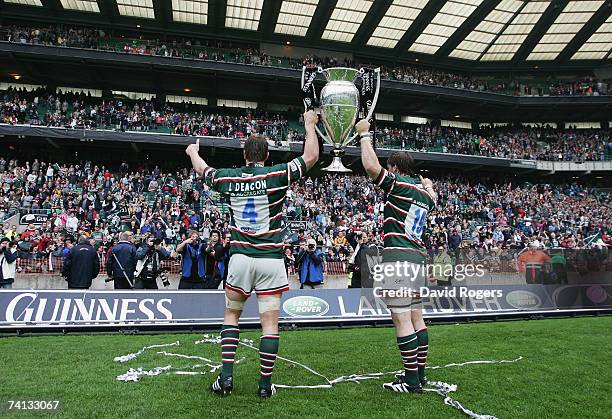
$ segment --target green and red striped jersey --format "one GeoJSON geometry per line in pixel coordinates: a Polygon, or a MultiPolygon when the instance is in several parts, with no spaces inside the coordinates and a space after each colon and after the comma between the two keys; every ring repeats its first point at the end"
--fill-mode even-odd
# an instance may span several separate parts
{"type": "Polygon", "coordinates": [[[211,188],[225,196],[229,202],[231,218],[231,238],[232,254],[237,253],[259,258],[282,258],[284,244],[283,240],[286,226],[283,210],[287,190],[290,184],[300,179],[306,173],[307,167],[302,157],[298,157],[290,162],[269,167],[259,166],[246,166],[234,169],[219,169],[207,168],[204,174],[204,182],[211,188]]]}
{"type": "Polygon", "coordinates": [[[426,251],[421,238],[428,213],[435,208],[435,200],[415,179],[407,176],[392,173],[383,168],[374,183],[386,193],[385,201],[383,230],[384,234],[384,241],[383,262],[406,261],[421,263],[425,262],[426,251]]]}

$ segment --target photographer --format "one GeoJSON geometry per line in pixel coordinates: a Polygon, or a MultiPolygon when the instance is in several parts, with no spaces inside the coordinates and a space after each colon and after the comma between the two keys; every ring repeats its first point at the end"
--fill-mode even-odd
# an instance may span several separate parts
{"type": "MultiPolygon", "coordinates": [[[[149,236],[146,241],[136,252],[136,259],[137,261],[135,275],[135,289],[158,289],[157,278],[162,273],[161,264],[161,260],[165,260],[170,258],[170,254],[162,245],[162,240],[149,236]]],[[[164,287],[169,287],[169,280],[161,275],[164,287]]]]}
{"type": "Polygon", "coordinates": [[[182,273],[178,289],[205,289],[206,267],[206,249],[199,237],[199,233],[195,230],[191,230],[189,237],[178,245],[176,251],[183,254],[183,260],[182,273]]]}
{"type": "Polygon", "coordinates": [[[223,260],[224,254],[224,246],[222,242],[220,242],[220,231],[216,230],[211,230],[210,237],[205,249],[206,258],[205,263],[206,271],[204,288],[209,289],[218,289],[219,286],[222,280],[222,274],[219,268],[219,263],[223,260]]]}
{"type": "Polygon", "coordinates": [[[354,233],[357,245],[354,252],[349,259],[349,271],[352,273],[351,278],[350,288],[373,288],[373,280],[369,271],[362,272],[362,267],[366,267],[368,268],[377,263],[378,255],[378,251],[376,246],[369,243],[369,238],[367,233],[363,232],[354,233]]]}
{"type": "Polygon", "coordinates": [[[295,266],[298,270],[298,274],[301,285],[300,289],[304,289],[304,285],[309,286],[313,289],[323,287],[323,256],[320,250],[316,249],[316,241],[312,238],[307,240],[306,245],[302,245],[299,253],[295,261],[295,266]]]}
{"type": "Polygon", "coordinates": [[[114,289],[132,289],[134,284],[134,274],[136,266],[136,248],[133,243],[134,237],[132,231],[124,231],[119,236],[119,242],[110,249],[107,261],[107,272],[110,279],[114,284],[114,289]]]}
{"type": "Polygon", "coordinates": [[[221,275],[223,281],[223,285],[225,286],[225,282],[227,278],[228,272],[228,268],[231,255],[231,237],[230,233],[226,233],[223,243],[223,257],[221,261],[220,261],[218,265],[221,275]]]}
{"type": "Polygon", "coordinates": [[[293,250],[291,246],[286,246],[284,252],[284,257],[285,269],[287,273],[287,275],[289,275],[293,272],[293,268],[295,264],[296,259],[293,253],[293,250]]]}
{"type": "Polygon", "coordinates": [[[16,266],[16,261],[18,257],[18,254],[16,245],[10,241],[9,237],[3,237],[0,241],[0,288],[11,288],[15,278],[16,266]]]}

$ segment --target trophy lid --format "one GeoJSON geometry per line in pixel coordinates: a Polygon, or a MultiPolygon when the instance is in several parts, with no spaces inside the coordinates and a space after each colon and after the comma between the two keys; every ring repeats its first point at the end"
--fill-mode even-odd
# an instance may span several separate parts
{"type": "Polygon", "coordinates": [[[353,82],[356,80],[360,70],[350,68],[342,67],[331,67],[323,70],[323,74],[328,82],[333,81],[348,81],[353,82]]]}

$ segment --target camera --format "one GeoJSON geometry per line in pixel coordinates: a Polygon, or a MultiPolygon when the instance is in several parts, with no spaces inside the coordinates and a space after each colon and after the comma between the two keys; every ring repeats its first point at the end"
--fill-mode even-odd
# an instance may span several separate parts
{"type": "Polygon", "coordinates": [[[159,277],[164,287],[168,287],[170,284],[170,282],[167,275],[167,270],[168,269],[164,268],[160,270],[159,277]]]}

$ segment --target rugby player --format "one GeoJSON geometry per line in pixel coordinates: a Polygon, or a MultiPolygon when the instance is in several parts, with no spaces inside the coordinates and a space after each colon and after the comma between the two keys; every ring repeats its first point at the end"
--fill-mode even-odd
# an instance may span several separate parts
{"type": "Polygon", "coordinates": [[[186,151],[197,174],[204,177],[205,184],[228,198],[231,216],[231,256],[225,288],[226,305],[221,335],[222,371],[211,387],[212,392],[222,395],[230,394],[233,388],[233,366],[239,338],[239,320],[246,300],[254,291],[257,297],[262,329],[259,347],[260,361],[259,397],[267,398],[276,393],[271,378],[279,346],[278,321],[282,292],[289,290],[283,255],[284,242],[283,209],[287,190],[290,184],[300,179],[318,161],[319,149],[315,128],[318,118],[314,111],[307,111],[304,116],[306,134],[303,154],[290,162],[264,167],[269,155],[267,138],[257,135],[250,136],[245,142],[243,154],[246,165],[235,169],[213,169],[199,155],[199,140],[188,146],[186,151]]]}
{"type": "Polygon", "coordinates": [[[412,156],[406,152],[395,152],[388,158],[386,170],[380,164],[373,147],[368,121],[362,120],[355,125],[360,138],[362,162],[365,170],[375,183],[385,192],[383,265],[402,266],[401,269],[382,270],[385,274],[381,284],[375,283],[382,291],[405,291],[407,296],[389,293],[381,298],[390,310],[396,332],[397,342],[404,365],[404,373],[397,376],[397,381],[383,384],[383,388],[397,392],[419,393],[426,382],[425,369],[428,347],[428,336],[427,329],[423,320],[421,299],[418,291],[425,283],[426,274],[425,267],[426,251],[421,238],[427,214],[435,207],[437,197],[431,180],[419,176],[421,182],[410,176],[414,162],[412,156]]]}

